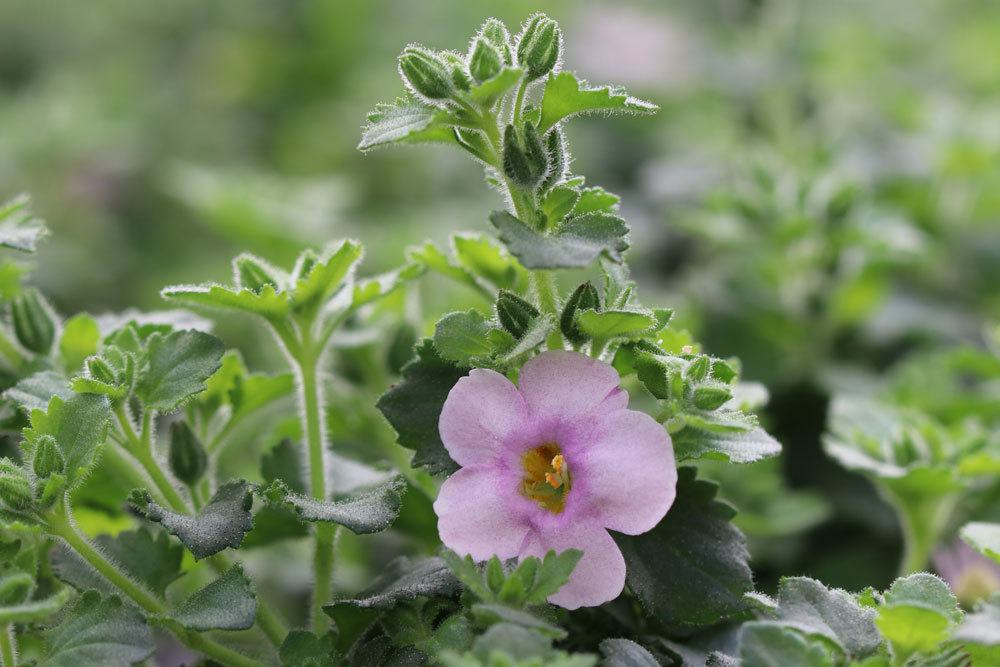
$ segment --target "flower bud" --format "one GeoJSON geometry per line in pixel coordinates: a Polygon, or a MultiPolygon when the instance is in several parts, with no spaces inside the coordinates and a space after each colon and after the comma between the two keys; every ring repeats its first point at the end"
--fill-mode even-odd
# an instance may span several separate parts
{"type": "Polygon", "coordinates": [[[35,475],[40,479],[44,479],[55,473],[63,473],[65,466],[64,457],[55,439],[49,435],[43,435],[35,441],[32,465],[35,475]]]}
{"type": "Polygon", "coordinates": [[[572,294],[567,301],[560,317],[560,329],[568,341],[575,345],[579,345],[585,342],[588,338],[579,328],[575,321],[575,316],[578,311],[591,309],[600,310],[600,297],[595,287],[588,281],[579,286],[572,294]]]}
{"type": "Polygon", "coordinates": [[[693,392],[692,399],[693,404],[699,409],[706,410],[714,410],[720,407],[732,398],[732,393],[727,387],[717,384],[707,384],[695,388],[693,392]]]}
{"type": "Polygon", "coordinates": [[[517,184],[527,188],[536,188],[546,173],[548,165],[548,161],[545,149],[538,135],[537,130],[531,122],[526,122],[519,134],[511,124],[507,126],[504,136],[504,170],[507,176],[517,184]]]}
{"type": "Polygon", "coordinates": [[[558,127],[553,129],[545,136],[545,146],[548,158],[548,170],[547,175],[542,185],[542,190],[547,190],[561,181],[565,178],[568,162],[566,147],[562,132],[558,127]]]}
{"type": "Polygon", "coordinates": [[[503,328],[519,340],[527,332],[532,322],[540,313],[532,304],[509,291],[501,289],[498,295],[496,303],[496,314],[503,328]]]}
{"type": "Polygon", "coordinates": [[[503,63],[509,65],[513,65],[513,55],[510,44],[510,37],[508,29],[502,21],[494,18],[490,18],[483,25],[480,31],[480,35],[496,48],[500,55],[503,63]]]}
{"type": "Polygon", "coordinates": [[[92,356],[87,358],[85,363],[91,378],[107,384],[116,384],[118,379],[116,371],[101,357],[97,356],[92,356]]]}
{"type": "Polygon", "coordinates": [[[169,462],[174,475],[188,486],[192,486],[200,480],[207,468],[207,456],[203,446],[186,421],[178,421],[171,424],[169,451],[169,462]]]}
{"type": "Polygon", "coordinates": [[[471,89],[472,81],[466,70],[466,64],[464,58],[458,54],[446,51],[441,54],[442,60],[450,70],[452,82],[458,90],[467,92],[471,89]]]}
{"type": "Polygon", "coordinates": [[[501,51],[484,37],[479,37],[474,42],[469,62],[470,73],[477,82],[481,83],[494,77],[501,71],[503,64],[501,51]]]}
{"type": "Polygon", "coordinates": [[[688,367],[685,375],[688,380],[696,382],[700,382],[706,378],[710,369],[710,361],[708,356],[702,355],[692,361],[688,367]]]}
{"type": "Polygon", "coordinates": [[[562,35],[557,23],[543,14],[539,13],[531,17],[525,26],[520,38],[517,49],[518,62],[525,70],[529,80],[538,79],[553,70],[560,56],[562,35]]]}
{"type": "Polygon", "coordinates": [[[36,489],[36,493],[38,504],[43,508],[47,508],[54,504],[61,494],[65,491],[66,485],[66,479],[64,475],[59,473],[53,473],[42,482],[40,482],[40,487],[36,489]]]}
{"type": "Polygon", "coordinates": [[[32,507],[32,494],[29,480],[26,474],[11,459],[0,459],[0,503],[13,510],[22,511],[32,507]]]}
{"type": "Polygon", "coordinates": [[[430,100],[441,100],[449,98],[454,91],[454,83],[446,65],[436,54],[425,48],[417,46],[407,46],[399,58],[399,69],[401,75],[414,92],[430,100]]]}
{"type": "Polygon", "coordinates": [[[273,273],[273,269],[258,258],[248,254],[244,254],[237,257],[234,261],[234,269],[236,284],[242,288],[250,290],[255,293],[259,293],[266,285],[270,285],[277,291],[280,285],[278,278],[273,273]]]}
{"type": "Polygon", "coordinates": [[[56,335],[56,319],[54,311],[36,289],[28,289],[14,299],[11,304],[11,313],[14,330],[18,340],[25,349],[40,354],[47,354],[51,349],[56,335]]]}

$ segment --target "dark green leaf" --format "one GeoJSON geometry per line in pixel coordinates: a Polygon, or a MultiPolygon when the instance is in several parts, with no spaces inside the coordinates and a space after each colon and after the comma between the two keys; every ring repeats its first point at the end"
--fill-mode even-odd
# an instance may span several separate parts
{"type": "Polygon", "coordinates": [[[413,600],[419,597],[439,597],[448,598],[456,596],[460,589],[459,581],[442,558],[426,558],[414,561],[404,557],[400,557],[390,562],[382,575],[374,581],[372,585],[353,598],[339,599],[324,608],[328,610],[338,605],[348,605],[365,609],[391,609],[402,602],[413,600]]]}
{"type": "Polygon", "coordinates": [[[406,489],[406,484],[402,476],[397,476],[386,482],[361,492],[335,500],[321,501],[306,496],[293,493],[280,482],[272,484],[265,492],[270,501],[284,504],[292,508],[302,520],[314,522],[330,522],[343,526],[357,534],[367,534],[381,531],[389,527],[398,515],[401,503],[402,496],[406,489]]]}
{"type": "Polygon", "coordinates": [[[615,261],[621,261],[621,255],[628,247],[628,226],[621,218],[604,213],[591,213],[569,218],[552,234],[543,236],[504,210],[491,213],[490,219],[509,250],[528,269],[584,268],[605,253],[615,261]]]}
{"type": "Polygon", "coordinates": [[[602,641],[599,646],[604,659],[601,667],[658,667],[659,663],[646,649],[631,640],[620,638],[610,638],[602,641]]]}
{"type": "Polygon", "coordinates": [[[867,608],[862,608],[851,595],[841,590],[825,588],[819,581],[803,577],[783,578],[779,584],[777,617],[781,623],[788,625],[807,635],[825,638],[840,647],[846,657],[857,660],[874,653],[881,645],[881,638],[874,624],[875,610],[867,608]]]}
{"type": "Polygon", "coordinates": [[[169,612],[167,617],[189,629],[198,631],[217,630],[243,630],[253,626],[256,614],[256,597],[252,585],[243,572],[241,565],[236,564],[212,583],[190,595],[187,599],[169,612]]]}
{"type": "Polygon", "coordinates": [[[627,583],[648,610],[669,628],[709,625],[743,612],[747,608],[743,595],[754,589],[744,535],[729,522],[736,513],[730,506],[715,499],[718,487],[712,483],[696,479],[696,469],[682,466],[679,470],[676,500],[664,519],[653,530],[638,536],[614,535],[627,563],[627,583]]]}
{"type": "Polygon", "coordinates": [[[46,412],[35,408],[31,413],[31,427],[23,430],[26,442],[31,446],[40,436],[47,435],[54,437],[61,450],[65,463],[67,480],[71,487],[78,483],[87,469],[92,464],[95,452],[105,439],[110,418],[110,407],[104,395],[80,394],[65,400],[55,395],[51,398],[46,412]]]}
{"type": "Polygon", "coordinates": [[[810,640],[792,629],[768,622],[751,622],[743,626],[740,638],[740,649],[741,667],[774,667],[778,666],[815,667],[834,667],[834,662],[821,642],[817,640],[810,640]]]}
{"type": "Polygon", "coordinates": [[[336,655],[334,650],[335,640],[333,633],[328,633],[320,637],[310,632],[303,630],[293,630],[288,633],[278,652],[282,667],[334,667],[336,655]]]}
{"type": "Polygon", "coordinates": [[[48,648],[47,656],[39,663],[39,667],[80,667],[84,665],[100,665],[104,667],[129,667],[148,658],[154,650],[153,634],[138,611],[124,605],[118,597],[103,597],[95,591],[86,591],[74,604],[59,624],[47,632],[48,648]]]}
{"type": "Polygon", "coordinates": [[[166,336],[155,335],[149,339],[147,356],[148,366],[141,372],[136,388],[136,395],[148,408],[163,411],[172,411],[183,402],[205,389],[207,380],[220,368],[225,347],[218,338],[196,330],[174,331],[166,336]]]}

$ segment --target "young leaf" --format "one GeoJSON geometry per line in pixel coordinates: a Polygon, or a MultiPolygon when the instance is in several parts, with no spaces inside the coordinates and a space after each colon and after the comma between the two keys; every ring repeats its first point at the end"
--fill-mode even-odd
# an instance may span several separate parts
{"type": "Polygon", "coordinates": [[[65,400],[56,395],[51,398],[46,412],[35,408],[31,413],[31,427],[24,429],[23,434],[29,446],[43,435],[52,436],[61,450],[65,464],[67,480],[70,488],[76,485],[92,463],[95,452],[105,439],[111,413],[107,399],[103,396],[91,394],[79,394],[65,400]]]}
{"type": "Polygon", "coordinates": [[[59,624],[47,632],[48,654],[38,663],[38,667],[79,667],[83,665],[101,665],[105,667],[129,667],[148,658],[154,650],[153,634],[139,612],[124,604],[116,596],[103,597],[95,591],[87,591],[79,597],[59,624]]]}
{"type": "Polygon", "coordinates": [[[456,596],[460,589],[459,582],[446,562],[440,558],[425,558],[413,561],[406,557],[399,557],[389,563],[382,575],[373,582],[371,586],[352,598],[339,599],[324,608],[328,610],[339,605],[347,605],[365,609],[391,609],[403,602],[414,600],[420,597],[437,597],[450,598],[456,596]]]}
{"type": "Polygon", "coordinates": [[[657,105],[629,96],[621,90],[609,87],[597,88],[589,88],[571,72],[564,71],[552,75],[546,80],[542,99],[539,132],[544,132],[557,123],[568,117],[579,114],[596,112],[609,113],[655,113],[658,109],[657,105]]]}
{"type": "Polygon", "coordinates": [[[479,625],[487,627],[499,623],[508,623],[532,630],[553,639],[564,639],[568,633],[560,627],[544,620],[532,613],[501,604],[478,603],[472,606],[470,610],[474,619],[479,625]]]}
{"type": "Polygon", "coordinates": [[[397,98],[393,103],[380,103],[367,117],[367,123],[362,131],[362,138],[357,148],[363,152],[381,146],[393,144],[436,143],[456,144],[454,132],[447,122],[448,114],[440,109],[427,105],[410,96],[397,98]]]}
{"type": "Polygon", "coordinates": [[[141,373],[135,391],[137,396],[147,408],[162,411],[174,410],[183,402],[205,389],[206,382],[220,367],[225,347],[218,338],[196,330],[174,331],[166,336],[155,335],[150,338],[148,345],[147,365],[141,373]]]}
{"type": "Polygon", "coordinates": [[[472,87],[468,96],[476,103],[486,107],[490,106],[503,95],[517,84],[521,77],[523,70],[515,67],[505,67],[499,73],[485,81],[472,87]]]}
{"type": "Polygon", "coordinates": [[[435,328],[434,345],[439,355],[446,360],[461,364],[468,365],[474,360],[489,357],[494,350],[487,337],[491,327],[484,316],[474,309],[468,311],[450,313],[439,320],[435,328]]]}
{"type": "Polygon", "coordinates": [[[947,637],[951,629],[962,617],[956,598],[945,582],[933,575],[926,573],[918,573],[896,580],[884,595],[884,602],[879,608],[875,623],[881,633],[891,644],[896,655],[907,656],[914,652],[923,652],[932,650],[947,637]]]}
{"type": "Polygon", "coordinates": [[[167,614],[168,618],[189,629],[198,631],[217,630],[244,630],[253,626],[256,614],[256,596],[252,585],[245,575],[240,564],[236,564],[214,581],[191,595],[167,614]]]}
{"type": "Polygon", "coordinates": [[[272,286],[266,285],[258,292],[246,289],[235,289],[215,284],[204,284],[200,285],[178,285],[165,288],[160,292],[163,298],[191,305],[215,309],[234,310],[257,315],[270,319],[280,319],[288,315],[289,309],[289,295],[285,292],[277,293],[272,286]]]}
{"type": "Polygon", "coordinates": [[[748,564],[749,557],[744,536],[730,521],[735,514],[732,507],[715,499],[718,487],[714,483],[696,479],[696,469],[682,466],[679,470],[676,500],[664,519],[651,531],[637,536],[615,535],[615,539],[622,551],[627,565],[627,583],[649,612],[671,629],[713,624],[742,612],[746,609],[745,593],[753,590],[752,574],[748,564]]]}
{"type": "Polygon", "coordinates": [[[252,512],[253,496],[246,481],[233,481],[220,486],[207,505],[195,517],[170,511],[151,501],[148,493],[135,491],[129,499],[130,505],[141,515],[152,521],[160,523],[171,533],[178,537],[197,559],[208,557],[227,548],[239,548],[244,536],[253,526],[252,512]]]}
{"type": "Polygon", "coordinates": [[[417,346],[417,357],[402,369],[402,380],[379,398],[377,407],[397,432],[399,445],[416,451],[412,463],[415,467],[426,467],[430,473],[449,473],[457,469],[441,442],[438,425],[441,409],[448,394],[457,381],[466,374],[467,370],[454,366],[440,357],[430,339],[426,339],[417,346]]]}
{"type": "Polygon", "coordinates": [[[599,312],[595,310],[581,310],[576,314],[575,322],[579,330],[589,338],[607,341],[616,338],[628,338],[641,336],[656,326],[657,320],[651,313],[620,310],[608,310],[599,312]]]}
{"type": "Polygon", "coordinates": [[[355,241],[344,241],[333,250],[328,251],[326,258],[320,258],[304,276],[299,277],[291,292],[293,307],[299,310],[323,304],[340,289],[344,280],[348,277],[363,254],[362,246],[355,241]]]}
{"type": "Polygon", "coordinates": [[[506,211],[494,211],[489,218],[507,248],[528,269],[582,268],[587,266],[603,254],[616,261],[621,261],[621,255],[628,247],[628,225],[619,217],[601,213],[586,214],[567,219],[552,235],[541,235],[506,211]]]}
{"type": "Polygon", "coordinates": [[[506,289],[516,292],[523,292],[528,282],[527,271],[493,239],[483,234],[456,234],[451,237],[456,259],[460,265],[472,274],[487,281],[497,289],[506,289]]]}
{"type": "Polygon", "coordinates": [[[66,373],[74,373],[80,370],[85,359],[96,353],[100,344],[100,331],[96,321],[88,315],[82,313],[71,318],[64,324],[58,347],[63,369],[66,373]]]}
{"type": "Polygon", "coordinates": [[[617,205],[620,201],[620,197],[607,191],[600,187],[589,187],[580,190],[580,196],[572,212],[573,214],[577,215],[594,212],[610,212],[616,209],[617,205]]]}
{"type": "Polygon", "coordinates": [[[526,600],[526,604],[544,604],[549,597],[557,592],[568,580],[583,554],[580,550],[570,549],[557,554],[554,550],[547,552],[542,560],[534,578],[534,583],[530,588],[526,600]]]}
{"type": "Polygon", "coordinates": [[[293,493],[281,482],[274,483],[265,490],[265,494],[271,502],[282,503],[294,509],[301,519],[313,522],[329,522],[344,526],[356,534],[366,534],[379,532],[389,527],[398,515],[406,485],[402,476],[396,476],[387,482],[361,492],[336,500],[321,501],[306,496],[293,493]]]}
{"type": "Polygon", "coordinates": [[[54,371],[41,371],[21,380],[12,388],[6,390],[3,395],[6,399],[13,401],[30,414],[34,410],[45,410],[53,396],[58,396],[62,401],[69,400],[74,394],[65,377],[54,371]]]}

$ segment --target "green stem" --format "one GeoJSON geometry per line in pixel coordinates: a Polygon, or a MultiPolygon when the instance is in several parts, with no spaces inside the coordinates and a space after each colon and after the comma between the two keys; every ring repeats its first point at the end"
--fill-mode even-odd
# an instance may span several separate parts
{"type": "Polygon", "coordinates": [[[886,495],[897,512],[903,537],[904,547],[898,574],[904,576],[925,570],[945,528],[957,501],[957,495],[935,496],[928,498],[915,498],[889,490],[886,495]]]}
{"type": "Polygon", "coordinates": [[[21,369],[25,362],[25,357],[19,346],[11,339],[6,330],[0,327],[0,356],[6,359],[11,367],[15,370],[21,369]]]}
{"type": "MultiPolygon", "coordinates": [[[[558,291],[554,276],[550,271],[542,270],[536,270],[529,273],[531,284],[542,312],[551,315],[557,322],[560,315],[560,306],[558,300],[558,291]]],[[[564,349],[563,337],[560,330],[557,326],[549,335],[547,339],[547,348],[552,349],[564,349]]]]}
{"type": "MultiPolygon", "coordinates": [[[[122,592],[149,614],[155,616],[163,616],[168,610],[166,603],[132,580],[122,572],[91,544],[89,540],[80,532],[73,519],[68,503],[64,502],[46,515],[49,530],[51,534],[64,540],[68,546],[122,592]]],[[[173,633],[186,645],[223,664],[233,667],[263,667],[264,663],[251,658],[173,623],[163,623],[173,633]]]]}
{"type": "Polygon", "coordinates": [[[14,634],[14,628],[13,624],[6,624],[0,627],[0,664],[3,667],[17,667],[17,655],[16,638],[14,634]]]}
{"type": "Polygon", "coordinates": [[[525,75],[520,82],[514,103],[513,114],[513,123],[515,126],[520,122],[526,91],[529,84],[528,78],[525,75]]]}

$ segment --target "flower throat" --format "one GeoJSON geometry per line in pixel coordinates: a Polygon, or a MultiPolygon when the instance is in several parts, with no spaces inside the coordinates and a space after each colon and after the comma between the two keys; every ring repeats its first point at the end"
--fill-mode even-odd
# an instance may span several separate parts
{"type": "Polygon", "coordinates": [[[527,451],[521,458],[525,474],[522,484],[522,493],[543,508],[555,514],[562,513],[571,485],[571,479],[566,462],[558,446],[553,443],[547,443],[527,451]]]}

